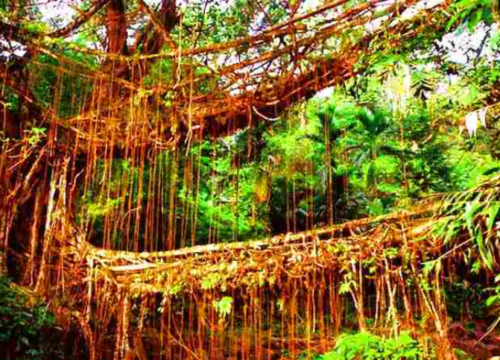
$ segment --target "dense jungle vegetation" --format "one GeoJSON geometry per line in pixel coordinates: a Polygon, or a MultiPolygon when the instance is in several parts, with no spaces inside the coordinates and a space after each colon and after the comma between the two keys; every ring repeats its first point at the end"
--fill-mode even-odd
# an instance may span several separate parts
{"type": "Polygon", "coordinates": [[[500,19],[498,0],[421,1],[301,0],[0,0],[0,359],[147,359],[342,360],[499,359],[500,355],[500,19]]]}

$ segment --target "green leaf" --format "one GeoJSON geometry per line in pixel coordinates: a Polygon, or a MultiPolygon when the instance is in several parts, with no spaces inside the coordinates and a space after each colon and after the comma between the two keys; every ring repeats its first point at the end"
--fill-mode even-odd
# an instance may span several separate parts
{"type": "Polygon", "coordinates": [[[487,230],[489,231],[492,229],[499,211],[500,209],[500,203],[496,202],[492,204],[491,204],[488,209],[488,213],[487,230]]]}
{"type": "Polygon", "coordinates": [[[486,248],[484,241],[482,232],[478,231],[476,238],[476,242],[478,246],[481,258],[482,258],[483,262],[485,265],[489,270],[493,270],[493,259],[491,254],[486,248]]]}
{"type": "Polygon", "coordinates": [[[481,21],[482,17],[483,10],[482,9],[478,9],[475,13],[476,16],[471,17],[473,18],[467,23],[468,30],[472,32],[479,22],[481,21]]]}
{"type": "Polygon", "coordinates": [[[489,307],[499,302],[500,301],[500,297],[499,295],[495,295],[487,298],[485,303],[487,307],[489,307]]]}
{"type": "Polygon", "coordinates": [[[222,316],[228,316],[231,312],[232,310],[233,298],[228,296],[224,297],[218,301],[214,300],[213,304],[217,313],[222,316]]]}
{"type": "Polygon", "coordinates": [[[474,236],[474,220],[476,213],[477,212],[479,208],[479,204],[476,202],[468,202],[467,201],[464,215],[466,222],[467,227],[471,236],[474,236]]]}

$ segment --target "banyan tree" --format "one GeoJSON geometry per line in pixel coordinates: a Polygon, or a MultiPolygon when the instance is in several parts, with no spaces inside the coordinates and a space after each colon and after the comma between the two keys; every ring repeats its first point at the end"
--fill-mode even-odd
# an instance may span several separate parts
{"type": "MultiPolygon", "coordinates": [[[[92,359],[296,359],[303,350],[329,351],[342,328],[379,329],[381,333],[396,335],[408,329],[426,345],[434,344],[437,358],[451,360],[447,313],[441,291],[453,277],[448,276],[474,259],[481,263],[480,277],[491,280],[499,265],[498,222],[480,211],[498,199],[499,178],[452,197],[437,196],[419,203],[413,210],[338,224],[333,204],[339,190],[331,168],[327,180],[329,201],[321,228],[311,222],[301,233],[288,226],[287,233],[263,240],[240,241],[238,229],[232,229],[232,242],[223,242],[219,227],[210,227],[202,240],[197,236],[199,208],[201,141],[211,141],[272,125],[323,89],[340,86],[350,79],[364,76],[382,54],[429,52],[437,40],[457,26],[461,8],[450,1],[403,0],[391,1],[246,1],[106,0],[78,1],[0,0],[0,131],[0,234],[1,270],[46,299],[71,337],[73,356],[92,359]],[[472,217],[465,206],[472,200],[478,205],[472,217]],[[454,233],[443,230],[453,222],[454,233]],[[60,7],[71,13],[56,14],[60,7]],[[417,321],[425,333],[417,332],[417,321]]],[[[248,135],[246,156],[253,157],[259,146],[248,135]]]]}

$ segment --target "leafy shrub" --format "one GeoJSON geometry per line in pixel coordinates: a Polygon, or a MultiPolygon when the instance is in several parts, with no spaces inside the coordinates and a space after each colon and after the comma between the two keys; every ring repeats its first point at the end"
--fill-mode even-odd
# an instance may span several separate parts
{"type": "Polygon", "coordinates": [[[12,359],[22,360],[49,359],[54,360],[63,358],[58,337],[61,332],[55,331],[54,321],[54,316],[48,311],[44,305],[30,297],[28,294],[19,288],[14,287],[6,277],[0,277],[0,351],[2,358],[7,360],[12,359]]]}
{"type": "Polygon", "coordinates": [[[384,339],[379,336],[366,332],[361,332],[354,334],[345,334],[340,336],[333,351],[322,356],[317,360],[356,360],[360,359],[369,360],[398,360],[402,359],[409,360],[415,360],[422,359],[422,352],[420,346],[411,336],[408,332],[403,332],[399,337],[384,339]]]}
{"type": "Polygon", "coordinates": [[[447,301],[448,316],[456,321],[470,317],[477,319],[483,319],[486,314],[487,305],[485,302],[486,289],[479,283],[474,283],[456,278],[445,290],[445,294],[447,301]]]}

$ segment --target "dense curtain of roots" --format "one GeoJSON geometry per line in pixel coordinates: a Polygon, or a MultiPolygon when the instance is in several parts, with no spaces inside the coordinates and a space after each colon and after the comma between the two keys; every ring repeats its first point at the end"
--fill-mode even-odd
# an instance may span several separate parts
{"type": "MultiPolygon", "coordinates": [[[[24,266],[24,281],[49,298],[64,299],[62,304],[72,309],[69,316],[78,319],[92,359],[277,359],[282,356],[294,359],[305,352],[315,354],[330,350],[342,328],[374,329],[388,336],[409,329],[425,343],[438,346],[440,359],[450,358],[447,336],[447,315],[442,295],[450,270],[463,259],[454,255],[446,259],[438,270],[423,274],[421,262],[438,257],[447,247],[428,236],[431,209],[427,208],[415,214],[398,214],[386,220],[360,221],[294,235],[286,235],[260,242],[220,244],[216,228],[209,231],[208,245],[196,246],[197,196],[199,189],[199,154],[184,146],[150,143],[150,135],[161,131],[161,121],[155,121],[158,111],[147,99],[129,95],[129,104],[103,102],[111,90],[102,84],[90,83],[84,87],[93,107],[84,111],[91,118],[53,119],[48,132],[48,140],[38,154],[38,158],[47,157],[58,146],[51,141],[71,131],[77,135],[61,156],[43,171],[36,185],[49,191],[37,193],[32,204],[34,222],[26,229],[30,242],[24,266]],[[95,233],[95,219],[90,215],[85,196],[103,208],[99,234],[95,233]],[[103,113],[103,105],[108,118],[92,118],[93,111],[103,113]],[[415,235],[407,229],[423,228],[425,233],[415,235]],[[119,128],[128,135],[125,139],[115,137],[119,128]],[[177,195],[180,185],[187,190],[183,199],[177,195]],[[81,159],[80,147],[85,147],[85,159],[81,159]],[[43,206],[47,216],[41,216],[43,206]]],[[[26,194],[34,190],[29,175],[24,179],[11,178],[14,190],[26,194]]],[[[3,230],[8,229],[16,206],[12,206],[1,218],[3,230]]],[[[18,161],[29,159],[36,164],[37,158],[27,150],[18,161]]],[[[202,138],[193,133],[190,147],[202,138]]],[[[333,204],[329,203],[328,218],[333,219],[333,204]]]]}
{"type": "MultiPolygon", "coordinates": [[[[202,141],[256,126],[256,121],[274,121],[271,105],[263,115],[254,104],[277,103],[285,98],[284,108],[322,88],[340,83],[352,75],[354,61],[348,58],[363,55],[362,47],[386,32],[412,34],[445,22],[440,17],[423,16],[428,25],[393,23],[399,11],[392,5],[385,8],[384,26],[348,49],[340,48],[343,58],[336,62],[314,60],[312,49],[307,65],[315,70],[288,83],[286,77],[273,89],[272,98],[250,99],[254,93],[245,88],[240,98],[227,105],[228,98],[214,94],[202,94],[198,87],[205,78],[194,78],[194,68],[181,74],[175,83],[152,86],[119,78],[116,72],[126,63],[131,70],[130,79],[142,79],[140,72],[150,58],[95,55],[109,72],[97,72],[57,57],[57,67],[49,61],[32,62],[33,72],[51,72],[54,86],[48,90],[52,103],[37,126],[47,128],[43,133],[26,127],[20,140],[0,142],[0,247],[9,254],[10,266],[21,272],[22,281],[52,301],[56,311],[71,310],[64,316],[78,320],[91,360],[110,359],[296,359],[307,350],[310,354],[328,351],[343,328],[364,330],[370,328],[389,336],[408,329],[425,344],[437,346],[440,359],[451,359],[447,337],[448,325],[442,290],[450,285],[452,271],[463,262],[473,245],[458,234],[458,242],[449,244],[431,234],[434,210],[426,204],[417,212],[334,225],[334,185],[329,130],[325,128],[327,201],[323,229],[315,230],[313,219],[307,219],[306,232],[296,234],[298,201],[293,193],[295,184],[286,184],[287,206],[286,229],[290,234],[256,242],[238,243],[238,228],[233,229],[232,244],[221,244],[219,219],[212,219],[203,245],[197,239],[202,141]],[[168,106],[164,93],[178,91],[168,106]],[[437,261],[433,269],[423,269],[422,262],[437,261]],[[293,94],[279,92],[296,83],[293,94]],[[31,221],[23,223],[25,214],[31,221]]],[[[374,0],[338,16],[323,33],[305,38],[301,44],[307,49],[350,26],[364,26],[375,18],[370,9],[380,3],[374,0]]],[[[228,78],[240,79],[229,85],[242,85],[239,71],[253,64],[251,60],[223,68],[228,78]]],[[[270,51],[253,62],[261,65],[289,54],[270,51]]],[[[275,39],[267,33],[261,41],[268,45],[275,39]]],[[[310,193],[307,207],[314,209],[314,193],[310,193]]],[[[414,1],[405,1],[401,9],[414,5],[414,1]]],[[[220,52],[235,47],[222,44],[220,52]]],[[[213,150],[211,161],[222,155],[213,150]]],[[[248,144],[247,155],[252,156],[252,144],[248,144]]],[[[237,167],[241,159],[234,158],[231,163],[237,167]]],[[[215,48],[202,50],[208,53],[220,51],[215,48]]],[[[306,164],[305,171],[312,170],[312,164],[306,164]]],[[[498,260],[498,246],[492,255],[498,260]]]]}

